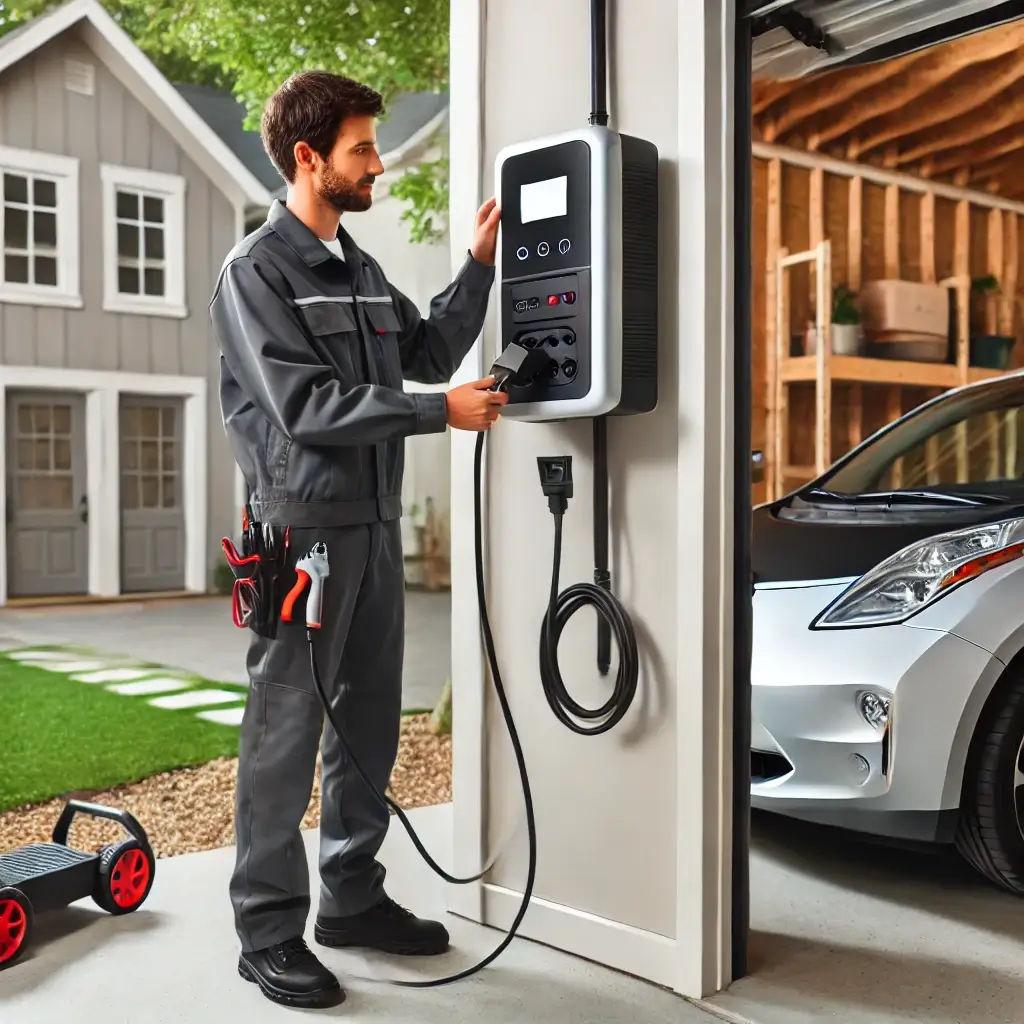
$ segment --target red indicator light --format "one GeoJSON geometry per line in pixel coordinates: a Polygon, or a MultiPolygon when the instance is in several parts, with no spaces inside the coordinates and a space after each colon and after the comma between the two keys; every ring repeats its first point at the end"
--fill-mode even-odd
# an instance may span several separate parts
{"type": "Polygon", "coordinates": [[[548,306],[553,306],[559,304],[559,297],[556,295],[549,295],[547,299],[548,306]]]}
{"type": "Polygon", "coordinates": [[[568,291],[562,295],[562,301],[568,304],[573,304],[576,300],[576,293],[572,291],[568,291]]]}

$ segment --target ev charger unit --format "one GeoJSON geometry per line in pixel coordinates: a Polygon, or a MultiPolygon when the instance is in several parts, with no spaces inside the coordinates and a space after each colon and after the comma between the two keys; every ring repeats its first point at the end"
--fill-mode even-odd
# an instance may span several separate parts
{"type": "Polygon", "coordinates": [[[502,417],[538,422],[651,412],[657,405],[658,279],[658,149],[651,143],[593,123],[584,128],[505,147],[495,161],[495,192],[502,214],[497,276],[500,325],[500,355],[511,343],[549,356],[546,366],[527,383],[508,386],[509,399],[502,417]]]}

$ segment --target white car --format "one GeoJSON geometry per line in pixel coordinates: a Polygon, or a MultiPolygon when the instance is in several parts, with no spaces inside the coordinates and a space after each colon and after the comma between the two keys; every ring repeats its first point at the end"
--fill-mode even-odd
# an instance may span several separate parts
{"type": "Polygon", "coordinates": [[[1024,371],[946,392],[873,435],[806,487],[754,510],[753,561],[754,574],[751,765],[753,806],[793,817],[897,839],[953,843],[972,865],[996,884],[1024,895],[1024,400],[1024,371]]]}

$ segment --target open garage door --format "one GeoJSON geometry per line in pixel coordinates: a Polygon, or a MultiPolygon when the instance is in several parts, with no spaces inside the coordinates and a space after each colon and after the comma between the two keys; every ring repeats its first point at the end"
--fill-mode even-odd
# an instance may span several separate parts
{"type": "MultiPolygon", "coordinates": [[[[735,151],[737,502],[741,500],[740,476],[750,464],[745,446],[761,447],[760,431],[747,428],[771,417],[771,373],[776,345],[778,294],[784,287],[788,312],[789,273],[778,288],[774,266],[768,274],[767,252],[802,256],[835,238],[836,275],[847,275],[863,253],[862,277],[899,278],[909,258],[901,249],[901,237],[916,254],[918,281],[956,277],[961,289],[990,264],[1015,268],[1002,276],[1019,280],[1017,251],[1024,252],[1024,207],[1011,209],[1003,199],[1024,204],[1024,178],[1019,194],[997,189],[1004,166],[1018,166],[1024,143],[1016,144],[1009,116],[1024,100],[1014,37],[1024,29],[1010,24],[1024,18],[1024,3],[995,0],[741,0],[736,52],[735,151]],[[934,49],[945,42],[966,51],[981,32],[999,39],[978,58],[981,75],[971,72],[956,104],[934,87],[955,74],[959,67],[934,49]],[[909,189],[908,174],[934,180],[935,186],[909,189]],[[799,156],[790,175],[779,151],[785,148],[799,156]],[[943,138],[940,121],[959,117],[962,121],[943,138]],[[970,126],[969,100],[983,108],[970,126]],[[752,423],[742,421],[744,403],[753,404],[752,423]],[[878,165],[846,174],[851,162],[878,165]],[[784,229],[787,220],[801,222],[790,238],[784,229]],[[1011,102],[1002,91],[1021,83],[1011,102]],[[882,99],[873,112],[864,106],[872,98],[882,99]],[[976,203],[966,190],[984,194],[976,203]],[[753,148],[759,160],[746,161],[753,148]]],[[[735,534],[734,687],[733,969],[737,979],[747,972],[751,687],[752,606],[742,599],[750,583],[750,523],[739,509],[735,534]]],[[[994,300],[986,304],[982,333],[1000,335],[1005,312],[994,300]]],[[[956,306],[958,351],[971,349],[963,301],[956,306]]],[[[785,336],[777,357],[789,359],[794,338],[785,336]]],[[[859,413],[849,417],[849,435],[861,432],[859,413]]],[[[809,410],[824,422],[832,422],[824,403],[820,415],[812,402],[809,410]]],[[[764,501],[763,484],[753,489],[754,501],[764,501]]]]}
{"type": "Polygon", "coordinates": [[[777,79],[792,78],[844,64],[884,60],[925,49],[938,43],[1019,19],[1023,11],[1019,0],[841,0],[748,0],[745,10],[750,17],[753,40],[752,67],[754,76],[777,79]]]}

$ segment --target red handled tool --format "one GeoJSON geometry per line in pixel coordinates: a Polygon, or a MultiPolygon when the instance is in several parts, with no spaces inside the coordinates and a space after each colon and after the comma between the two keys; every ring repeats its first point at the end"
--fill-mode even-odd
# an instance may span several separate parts
{"type": "Polygon", "coordinates": [[[297,581],[283,602],[281,613],[282,621],[291,622],[295,603],[309,585],[309,592],[306,602],[306,624],[308,629],[317,629],[321,628],[323,586],[323,582],[329,575],[329,565],[326,544],[321,541],[314,545],[308,554],[300,558],[296,564],[297,581]]]}
{"type": "Polygon", "coordinates": [[[251,578],[258,569],[261,561],[260,555],[256,553],[246,556],[240,554],[230,538],[224,537],[221,543],[227,561],[237,579],[251,578]]]}

